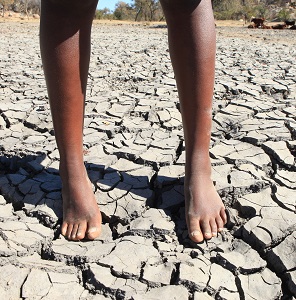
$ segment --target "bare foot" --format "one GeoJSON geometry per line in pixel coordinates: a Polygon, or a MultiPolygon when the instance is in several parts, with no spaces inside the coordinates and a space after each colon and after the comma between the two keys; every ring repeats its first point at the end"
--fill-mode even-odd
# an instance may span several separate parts
{"type": "Polygon", "coordinates": [[[76,167],[74,172],[69,172],[69,169],[67,170],[60,167],[60,173],[63,185],[62,191],[63,205],[63,223],[61,228],[61,232],[67,239],[75,241],[86,238],[92,240],[98,237],[101,231],[101,214],[93,193],[91,184],[84,166],[84,165],[78,168],[76,167]]]}
{"type": "Polygon", "coordinates": [[[216,190],[210,177],[210,174],[198,174],[198,173],[185,177],[185,198],[186,220],[190,238],[195,242],[200,242],[206,239],[210,239],[213,237],[217,236],[217,233],[222,231],[227,219],[224,206],[221,199],[216,190]]]}

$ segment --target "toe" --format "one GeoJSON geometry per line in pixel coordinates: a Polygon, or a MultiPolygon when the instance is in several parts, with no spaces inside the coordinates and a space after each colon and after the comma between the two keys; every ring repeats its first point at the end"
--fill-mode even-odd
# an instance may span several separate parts
{"type": "Polygon", "coordinates": [[[68,224],[67,231],[65,237],[70,240],[71,240],[71,235],[73,227],[73,224],[68,224]]]}
{"type": "Polygon", "coordinates": [[[100,228],[98,227],[89,227],[86,234],[88,239],[91,240],[93,240],[99,236],[100,232],[100,228]]]}
{"type": "Polygon", "coordinates": [[[64,236],[66,236],[68,225],[68,223],[64,222],[63,221],[61,228],[61,234],[64,236]]]}
{"type": "Polygon", "coordinates": [[[196,224],[194,226],[190,226],[189,231],[189,236],[191,240],[198,243],[203,241],[203,235],[201,230],[199,221],[197,220],[196,219],[196,224]]]}
{"type": "Polygon", "coordinates": [[[219,233],[220,232],[222,231],[224,226],[224,222],[222,218],[219,216],[216,218],[217,229],[219,233]]]}
{"type": "Polygon", "coordinates": [[[210,221],[211,231],[212,237],[216,237],[217,235],[217,227],[216,220],[214,219],[210,221]]]}
{"type": "Polygon", "coordinates": [[[72,229],[71,236],[71,240],[78,240],[77,237],[77,232],[79,225],[80,224],[74,224],[72,229]]]}
{"type": "Polygon", "coordinates": [[[86,233],[86,237],[90,240],[93,240],[99,236],[101,232],[101,215],[99,211],[98,214],[99,215],[96,215],[89,220],[86,233]]]}
{"type": "Polygon", "coordinates": [[[209,220],[205,220],[201,222],[201,226],[203,235],[205,239],[210,239],[212,236],[212,232],[209,220]]]}
{"type": "Polygon", "coordinates": [[[221,208],[220,215],[223,221],[223,225],[225,225],[227,222],[227,217],[225,209],[223,208],[222,210],[221,208]]]}
{"type": "Polygon", "coordinates": [[[78,240],[80,240],[84,239],[87,227],[87,223],[85,222],[81,222],[83,223],[80,223],[78,228],[76,236],[78,240]]]}

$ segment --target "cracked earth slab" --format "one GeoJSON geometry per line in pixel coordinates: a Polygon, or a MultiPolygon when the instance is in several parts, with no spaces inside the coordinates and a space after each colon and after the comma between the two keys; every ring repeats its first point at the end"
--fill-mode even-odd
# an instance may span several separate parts
{"type": "Polygon", "coordinates": [[[291,299],[296,296],[295,253],[296,205],[295,148],[296,124],[295,117],[296,69],[294,65],[295,50],[294,37],[290,31],[269,32],[259,30],[251,33],[244,28],[218,28],[216,77],[213,107],[213,122],[210,154],[213,168],[212,179],[227,208],[229,220],[225,230],[216,238],[200,244],[193,243],[188,237],[184,215],[184,178],[185,148],[176,86],[168,52],[166,29],[140,25],[94,25],[92,55],[89,73],[84,130],[85,164],[103,215],[102,235],[94,241],[69,242],[59,234],[62,216],[61,183],[58,170],[59,156],[55,142],[38,44],[38,26],[34,24],[1,23],[3,48],[0,52],[0,152],[0,294],[7,299],[148,299],[291,299]]]}

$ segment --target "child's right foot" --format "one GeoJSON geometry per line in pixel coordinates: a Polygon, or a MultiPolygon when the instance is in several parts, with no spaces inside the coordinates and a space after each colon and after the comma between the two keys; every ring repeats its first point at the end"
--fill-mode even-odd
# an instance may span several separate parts
{"type": "Polygon", "coordinates": [[[92,240],[99,236],[101,229],[101,214],[92,190],[92,187],[86,171],[84,165],[78,168],[73,168],[74,171],[70,172],[70,171],[60,167],[60,173],[63,185],[62,191],[63,205],[63,223],[61,228],[61,232],[67,239],[75,241],[86,238],[87,239],[92,240]]]}
{"type": "Polygon", "coordinates": [[[211,179],[211,165],[210,158],[206,155],[202,156],[198,156],[194,159],[188,159],[188,163],[186,165],[191,171],[186,173],[185,178],[184,191],[185,189],[185,202],[186,220],[190,238],[195,242],[202,242],[204,239],[207,240],[217,236],[217,233],[222,231],[227,221],[227,217],[223,203],[215,188],[211,179]]]}
{"type": "Polygon", "coordinates": [[[185,179],[185,198],[186,220],[188,228],[189,237],[195,242],[201,242],[205,239],[207,240],[217,236],[217,233],[222,231],[227,219],[224,206],[221,199],[216,190],[209,175],[192,175],[185,179]]]}

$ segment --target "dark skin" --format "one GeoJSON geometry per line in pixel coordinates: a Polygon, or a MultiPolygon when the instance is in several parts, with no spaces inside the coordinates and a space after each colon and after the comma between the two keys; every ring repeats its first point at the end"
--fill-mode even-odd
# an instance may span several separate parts
{"type": "Polygon", "coordinates": [[[41,51],[51,108],[56,139],[60,155],[60,175],[62,179],[63,215],[62,234],[70,240],[93,239],[100,235],[101,217],[83,161],[83,129],[84,107],[90,52],[90,35],[92,20],[97,3],[93,1],[73,1],[74,4],[68,12],[62,1],[56,5],[57,1],[43,0],[41,17],[40,32],[41,51]],[[77,3],[84,2],[81,6],[77,3]]]}
{"type": "MultiPolygon", "coordinates": [[[[68,0],[42,0],[42,8],[40,32],[41,51],[53,119],[56,139],[60,155],[60,173],[63,185],[63,215],[62,234],[70,240],[94,239],[101,233],[101,215],[93,194],[92,188],[83,163],[83,134],[84,104],[90,53],[90,36],[92,20],[97,4],[97,0],[72,0],[70,5],[68,0]]],[[[215,236],[222,230],[226,220],[225,208],[212,183],[209,150],[211,126],[211,116],[215,61],[215,32],[211,1],[207,0],[198,1],[194,0],[161,0],[168,26],[169,42],[170,53],[176,79],[180,99],[186,149],[185,186],[185,197],[186,219],[190,238],[197,243],[215,236]]]]}

